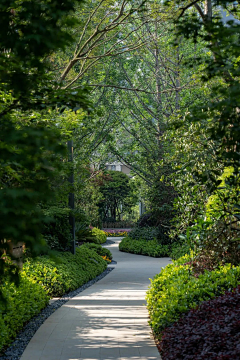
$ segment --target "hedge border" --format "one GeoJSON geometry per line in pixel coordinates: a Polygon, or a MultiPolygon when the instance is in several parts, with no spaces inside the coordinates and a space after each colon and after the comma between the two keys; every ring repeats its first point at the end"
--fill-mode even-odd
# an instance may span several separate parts
{"type": "Polygon", "coordinates": [[[72,298],[80,293],[100,280],[106,276],[110,272],[115,269],[113,267],[109,267],[95,278],[91,280],[77,289],[65,294],[59,299],[50,304],[41,311],[38,315],[34,317],[28,322],[8,348],[4,351],[3,349],[4,355],[0,356],[0,360],[20,360],[21,357],[28,344],[36,332],[48,317],[50,316],[59,308],[72,298]]]}

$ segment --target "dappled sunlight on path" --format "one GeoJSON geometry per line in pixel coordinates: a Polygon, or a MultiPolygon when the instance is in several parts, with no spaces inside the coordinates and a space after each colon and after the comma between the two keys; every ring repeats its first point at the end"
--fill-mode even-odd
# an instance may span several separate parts
{"type": "MultiPolygon", "coordinates": [[[[145,305],[145,297],[150,277],[159,272],[161,268],[169,263],[170,259],[156,259],[118,252],[117,243],[108,246],[117,262],[114,270],[104,278],[70,300],[47,319],[32,339],[20,360],[103,360],[108,359],[125,360],[155,360],[160,358],[148,325],[148,315],[145,305]]],[[[119,242],[115,237],[114,241],[119,242]]]]}

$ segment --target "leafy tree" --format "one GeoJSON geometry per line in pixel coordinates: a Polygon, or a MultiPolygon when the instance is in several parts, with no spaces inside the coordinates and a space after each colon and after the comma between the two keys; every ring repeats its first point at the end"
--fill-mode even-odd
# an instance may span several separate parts
{"type": "Polygon", "coordinates": [[[42,0],[36,2],[24,0],[2,0],[0,6],[1,27],[0,34],[0,75],[1,79],[0,92],[0,148],[1,156],[0,171],[1,175],[0,192],[0,206],[1,210],[0,223],[0,250],[3,255],[0,261],[0,276],[3,280],[9,269],[12,276],[16,273],[7,266],[6,256],[13,258],[12,245],[22,240],[33,253],[39,252],[44,246],[41,234],[43,215],[38,206],[39,202],[46,202],[53,197],[51,185],[51,181],[57,173],[62,162],[57,160],[61,156],[65,156],[63,147],[59,142],[60,133],[56,126],[51,126],[43,120],[48,117],[48,110],[58,108],[70,108],[89,107],[85,89],[80,89],[73,93],[61,90],[51,75],[51,63],[48,59],[52,52],[63,48],[73,40],[68,29],[74,24],[69,15],[74,9],[74,2],[69,0],[59,3],[42,0]]]}
{"type": "Polygon", "coordinates": [[[135,205],[138,199],[134,192],[133,185],[130,178],[125,174],[119,171],[107,171],[106,174],[107,178],[105,180],[104,184],[100,188],[103,198],[99,204],[99,208],[101,216],[103,221],[120,221],[123,214],[131,212],[131,208],[135,205]]]}
{"type": "Polygon", "coordinates": [[[197,246],[205,255],[213,257],[215,262],[227,260],[236,263],[239,258],[237,242],[239,238],[239,160],[239,112],[237,100],[240,92],[239,79],[239,64],[240,24],[236,21],[239,17],[239,6],[232,1],[215,1],[208,0],[189,2],[185,1],[167,2],[171,9],[174,9],[178,37],[183,36],[187,39],[196,43],[204,42],[206,48],[205,53],[195,59],[198,63],[200,70],[199,74],[203,84],[202,89],[209,87],[208,100],[201,104],[197,103],[193,105],[183,117],[178,119],[173,127],[172,137],[179,136],[177,145],[175,141],[177,151],[174,156],[176,173],[173,182],[181,195],[176,203],[179,214],[176,221],[182,228],[185,238],[197,246]],[[222,10],[230,11],[236,18],[225,23],[222,17],[222,10]],[[228,168],[233,169],[228,177],[224,175],[228,168]],[[209,203],[212,204],[211,217],[209,213],[209,203]],[[221,202],[221,211],[218,210],[221,202]],[[225,182],[221,179],[225,176],[225,182]]]}

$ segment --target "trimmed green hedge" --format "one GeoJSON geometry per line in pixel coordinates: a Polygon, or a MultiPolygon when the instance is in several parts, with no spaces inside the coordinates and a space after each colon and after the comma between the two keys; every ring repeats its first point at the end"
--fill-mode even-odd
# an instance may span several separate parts
{"type": "Polygon", "coordinates": [[[169,255],[169,246],[167,245],[161,245],[156,239],[147,241],[145,240],[134,240],[129,237],[126,237],[120,242],[119,246],[119,250],[124,252],[137,254],[141,255],[145,255],[153,257],[164,257],[169,255]]]}
{"type": "Polygon", "coordinates": [[[101,244],[105,243],[107,239],[107,236],[104,231],[97,228],[92,228],[92,231],[91,229],[93,236],[94,234],[95,239],[93,241],[94,243],[101,244]]]}
{"type": "Polygon", "coordinates": [[[150,316],[150,325],[152,326],[154,333],[159,334],[163,329],[179,319],[182,315],[195,307],[202,302],[223,294],[227,290],[235,288],[240,282],[240,267],[234,267],[229,264],[221,267],[213,271],[206,271],[198,277],[193,276],[190,265],[184,265],[184,263],[190,260],[190,256],[185,256],[166,267],[151,280],[151,285],[147,295],[147,305],[150,316]]]}
{"type": "Polygon", "coordinates": [[[0,303],[0,351],[4,346],[8,345],[22,328],[24,324],[28,321],[34,316],[38,314],[49,302],[49,297],[41,285],[37,284],[33,279],[28,279],[26,274],[20,274],[20,284],[17,288],[13,283],[5,282],[0,288],[7,302],[6,307],[0,303]]]}
{"type": "Polygon", "coordinates": [[[42,285],[48,295],[53,296],[60,296],[79,287],[94,278],[105,270],[107,266],[106,262],[93,250],[90,250],[87,246],[83,245],[81,247],[76,249],[76,256],[72,255],[70,252],[58,253],[55,259],[51,258],[47,255],[38,257],[34,260],[31,259],[26,261],[23,266],[23,273],[28,277],[36,281],[42,285]]]}
{"type": "Polygon", "coordinates": [[[7,307],[0,303],[0,350],[5,346],[10,344],[16,335],[22,328],[26,322],[39,313],[49,302],[49,296],[60,296],[67,292],[74,290],[91,280],[100,274],[106,269],[107,265],[103,258],[97,254],[96,249],[90,249],[89,246],[83,245],[76,249],[76,254],[75,256],[68,252],[55,252],[55,258],[51,258],[47,255],[42,256],[35,259],[29,259],[23,264],[23,268],[20,274],[20,286],[16,287],[13,283],[6,281],[0,286],[0,289],[5,297],[7,302],[7,307]]]}

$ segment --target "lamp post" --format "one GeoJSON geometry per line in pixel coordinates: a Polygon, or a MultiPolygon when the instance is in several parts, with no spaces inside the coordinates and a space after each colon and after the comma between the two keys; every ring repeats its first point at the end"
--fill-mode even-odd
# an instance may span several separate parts
{"type": "MultiPolygon", "coordinates": [[[[74,210],[74,195],[73,191],[74,181],[73,162],[73,140],[69,140],[67,143],[68,149],[68,155],[69,153],[68,161],[72,163],[71,172],[70,176],[69,176],[68,180],[72,189],[70,193],[69,194],[69,198],[68,205],[71,210],[74,210]]],[[[76,255],[75,254],[76,250],[74,249],[76,248],[75,243],[75,218],[72,213],[69,216],[69,221],[71,228],[72,237],[71,250],[72,254],[76,255]]]]}

